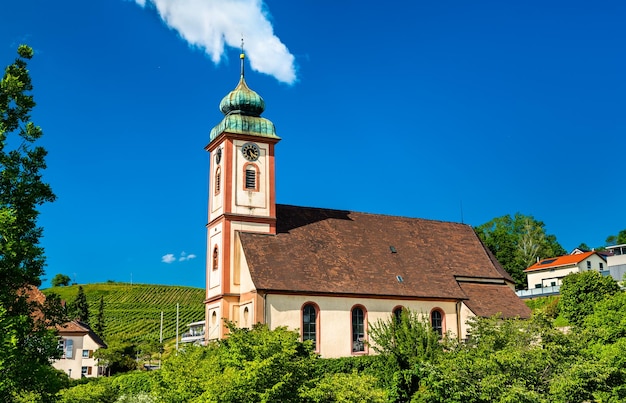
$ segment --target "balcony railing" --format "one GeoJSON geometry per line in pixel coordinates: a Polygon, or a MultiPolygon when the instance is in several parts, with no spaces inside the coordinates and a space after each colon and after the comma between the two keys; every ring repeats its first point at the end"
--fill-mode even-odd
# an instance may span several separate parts
{"type": "Polygon", "coordinates": [[[526,290],[521,290],[515,292],[521,298],[531,298],[547,296],[552,295],[558,295],[560,292],[560,285],[555,285],[557,286],[552,286],[537,288],[526,290]]]}
{"type": "Polygon", "coordinates": [[[203,331],[197,331],[195,332],[187,332],[182,334],[181,341],[183,343],[187,343],[200,342],[204,340],[204,336],[205,332],[203,331]]]}

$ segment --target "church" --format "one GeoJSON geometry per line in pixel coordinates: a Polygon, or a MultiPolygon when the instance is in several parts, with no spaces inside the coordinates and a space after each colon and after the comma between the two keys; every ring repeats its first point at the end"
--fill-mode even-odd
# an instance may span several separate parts
{"type": "Polygon", "coordinates": [[[281,326],[300,331],[302,340],[311,340],[320,356],[328,358],[369,353],[368,327],[379,320],[387,320],[407,308],[427,316],[435,331],[463,339],[468,335],[467,319],[475,316],[530,317],[530,311],[514,292],[514,282],[480,240],[470,225],[432,220],[277,204],[275,194],[275,148],[280,140],[271,121],[261,116],[265,108],[264,100],[246,85],[242,54],[240,79],[237,87],[221,100],[220,109],[225,118],[210,131],[210,140],[206,148],[210,155],[205,315],[207,341],[227,337],[224,319],[234,322],[240,327],[250,327],[256,323],[265,323],[272,329],[281,326]]]}

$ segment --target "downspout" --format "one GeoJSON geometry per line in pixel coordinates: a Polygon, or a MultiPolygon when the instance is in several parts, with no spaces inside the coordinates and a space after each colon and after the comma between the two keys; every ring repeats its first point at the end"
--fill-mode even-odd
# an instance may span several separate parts
{"type": "Polygon", "coordinates": [[[264,292],[263,295],[263,307],[265,319],[264,321],[268,328],[269,329],[271,329],[270,317],[268,313],[267,302],[266,300],[267,296],[267,292],[264,292]]]}
{"type": "Polygon", "coordinates": [[[462,340],[461,329],[461,301],[457,301],[456,303],[456,307],[457,327],[457,340],[461,341],[462,340]]]}

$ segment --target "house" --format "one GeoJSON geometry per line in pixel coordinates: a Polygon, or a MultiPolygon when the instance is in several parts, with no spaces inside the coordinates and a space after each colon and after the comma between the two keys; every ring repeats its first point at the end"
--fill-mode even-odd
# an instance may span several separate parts
{"type": "MultiPolygon", "coordinates": [[[[103,374],[102,368],[97,366],[97,360],[93,358],[93,352],[99,348],[107,348],[106,344],[102,341],[100,337],[94,333],[88,325],[78,321],[72,321],[64,324],[54,326],[58,332],[58,343],[59,348],[62,352],[62,357],[52,363],[52,366],[67,373],[71,378],[78,379],[82,377],[95,377],[103,374]]],[[[23,291],[27,296],[28,302],[35,303],[39,306],[43,306],[47,297],[36,287],[32,286],[24,289],[23,291]]],[[[35,320],[41,321],[45,320],[43,313],[40,309],[35,309],[32,314],[35,320]]],[[[46,321],[45,326],[49,328],[53,327],[50,321],[46,321]]]]}
{"type": "Polygon", "coordinates": [[[578,253],[557,257],[543,259],[529,267],[523,271],[527,274],[528,290],[539,289],[547,287],[555,287],[556,292],[562,283],[562,278],[571,273],[577,273],[589,270],[595,270],[602,273],[606,270],[606,261],[604,255],[596,251],[587,251],[589,252],[578,253]]]}
{"type": "Polygon", "coordinates": [[[206,340],[227,337],[224,319],[243,327],[265,322],[271,329],[281,326],[299,330],[303,340],[312,340],[318,353],[324,357],[337,357],[368,353],[369,327],[378,320],[386,320],[407,308],[425,315],[436,331],[464,339],[468,334],[467,319],[477,316],[529,317],[530,311],[514,292],[514,282],[476,235],[471,226],[457,223],[338,210],[277,204],[275,196],[275,146],[280,140],[271,121],[260,116],[265,107],[263,99],[248,87],[244,77],[244,57],[242,53],[240,80],[236,88],[223,98],[219,106],[225,118],[212,129],[206,150],[211,154],[207,247],[206,340]]]}
{"type": "Polygon", "coordinates": [[[624,280],[624,276],[626,273],[626,244],[619,244],[621,245],[607,246],[606,251],[610,253],[606,256],[607,264],[610,274],[616,281],[621,282],[624,280]]]}
{"type": "Polygon", "coordinates": [[[185,343],[204,344],[205,338],[205,321],[203,320],[201,321],[193,322],[189,324],[189,330],[181,335],[180,343],[185,343]]]}
{"type": "Polygon", "coordinates": [[[103,340],[85,323],[76,320],[64,324],[56,326],[59,337],[59,348],[63,353],[60,359],[53,362],[54,367],[67,373],[70,378],[79,379],[82,377],[95,377],[104,375],[104,367],[99,365],[98,360],[94,358],[93,353],[98,349],[107,347],[103,340]]]}

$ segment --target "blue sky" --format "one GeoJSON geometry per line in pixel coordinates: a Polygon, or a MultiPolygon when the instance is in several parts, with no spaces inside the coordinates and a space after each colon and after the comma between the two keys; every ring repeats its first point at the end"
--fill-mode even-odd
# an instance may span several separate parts
{"type": "Polygon", "coordinates": [[[582,242],[600,247],[608,236],[626,228],[626,189],[623,183],[626,118],[626,3],[575,1],[463,1],[315,2],[311,1],[109,0],[22,0],[3,3],[0,19],[0,66],[10,64],[19,43],[28,43],[37,53],[30,65],[37,105],[32,118],[45,131],[41,143],[49,152],[46,177],[59,199],[41,209],[48,279],[61,272],[80,283],[114,280],[204,287],[205,227],[207,218],[208,156],[204,150],[211,128],[222,119],[217,104],[237,84],[239,73],[239,44],[243,34],[248,58],[246,82],[266,100],[265,117],[273,121],[282,140],[277,147],[277,200],[281,203],[480,224],[498,216],[520,212],[544,221],[547,229],[568,251],[582,242]]]}

